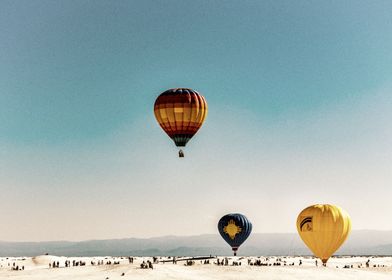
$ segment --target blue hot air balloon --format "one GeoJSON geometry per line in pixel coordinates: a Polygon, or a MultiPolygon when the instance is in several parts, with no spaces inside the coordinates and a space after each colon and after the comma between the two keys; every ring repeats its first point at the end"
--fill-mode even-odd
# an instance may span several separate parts
{"type": "Polygon", "coordinates": [[[218,224],[218,228],[219,232],[224,240],[231,246],[235,256],[238,249],[241,244],[247,239],[250,234],[252,229],[252,225],[250,221],[244,215],[237,213],[231,213],[233,214],[228,214],[224,216],[219,220],[218,224]]]}

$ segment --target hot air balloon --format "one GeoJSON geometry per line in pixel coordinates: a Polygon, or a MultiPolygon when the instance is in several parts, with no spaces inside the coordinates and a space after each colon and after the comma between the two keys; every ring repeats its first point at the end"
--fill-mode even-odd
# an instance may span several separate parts
{"type": "Polygon", "coordinates": [[[231,246],[235,257],[237,251],[239,247],[249,236],[252,230],[252,225],[250,221],[244,215],[236,213],[228,214],[224,216],[219,220],[218,224],[218,228],[219,232],[224,240],[231,246]]]}
{"type": "MultiPolygon", "coordinates": [[[[186,88],[174,88],[166,91],[159,95],[154,104],[154,113],[157,120],[162,129],[163,129],[174,142],[177,147],[185,147],[187,143],[196,133],[202,125],[207,115],[207,103],[204,97],[194,90],[186,88]]],[[[184,155],[182,150],[180,148],[179,157],[183,157],[184,155]]]]}
{"type": "Polygon", "coordinates": [[[317,204],[308,207],[300,213],[297,219],[297,229],[301,238],[314,254],[322,260],[324,266],[333,253],[342,245],[349,235],[351,228],[351,221],[349,215],[344,210],[337,206],[326,204],[317,204]]]}

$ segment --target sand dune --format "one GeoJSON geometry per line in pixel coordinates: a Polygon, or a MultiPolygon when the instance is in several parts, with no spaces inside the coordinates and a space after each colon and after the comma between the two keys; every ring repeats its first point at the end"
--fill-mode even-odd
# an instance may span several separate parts
{"type": "MultiPolygon", "coordinates": [[[[349,257],[331,258],[327,267],[315,266],[315,259],[299,257],[271,257],[267,259],[263,257],[228,257],[228,266],[217,265],[217,259],[211,259],[209,264],[203,264],[203,261],[197,260],[192,266],[187,266],[184,261],[178,261],[176,265],[171,262],[153,264],[153,269],[141,269],[140,264],[144,261],[152,261],[152,258],[144,257],[135,257],[133,263],[129,263],[128,257],[61,257],[47,255],[28,258],[0,258],[0,279],[54,279],[58,280],[65,279],[140,279],[147,280],[152,279],[156,280],[165,279],[179,280],[187,279],[191,280],[196,279],[210,280],[227,279],[283,279],[287,280],[296,279],[319,279],[323,280],[344,279],[382,280],[391,279],[392,271],[392,257],[349,257]],[[257,260],[269,266],[258,266],[248,265],[248,260],[253,263],[257,260]],[[59,268],[48,268],[54,262],[59,264],[59,268]],[[72,266],[72,263],[86,263],[82,266],[72,266]],[[66,260],[70,263],[71,267],[65,267],[66,260]],[[370,259],[369,268],[364,264],[370,259]],[[278,261],[282,266],[274,266],[278,261]],[[241,265],[233,266],[234,261],[241,265]],[[18,271],[11,269],[18,267],[18,271]],[[351,268],[343,268],[347,265],[351,268]],[[298,265],[301,260],[302,265],[298,265]]],[[[164,257],[157,260],[170,260],[164,257]]],[[[223,257],[217,258],[222,261],[223,257]]]]}

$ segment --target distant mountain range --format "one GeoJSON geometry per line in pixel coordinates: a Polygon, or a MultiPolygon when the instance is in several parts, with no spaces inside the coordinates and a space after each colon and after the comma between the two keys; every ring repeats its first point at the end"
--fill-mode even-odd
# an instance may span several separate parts
{"type": "MultiPolygon", "coordinates": [[[[196,236],[168,236],[144,239],[138,238],[115,239],[105,240],[95,240],[75,242],[62,241],[46,242],[0,242],[0,256],[32,256],[41,255],[48,253],[52,255],[65,256],[180,256],[215,255],[231,255],[231,249],[218,234],[205,234],[196,236]]],[[[238,252],[239,255],[250,255],[254,256],[263,255],[307,255],[311,254],[300,239],[296,233],[254,233],[249,238],[240,248],[238,252]]],[[[336,254],[339,255],[392,255],[392,231],[357,230],[351,233],[348,240],[336,254]]]]}

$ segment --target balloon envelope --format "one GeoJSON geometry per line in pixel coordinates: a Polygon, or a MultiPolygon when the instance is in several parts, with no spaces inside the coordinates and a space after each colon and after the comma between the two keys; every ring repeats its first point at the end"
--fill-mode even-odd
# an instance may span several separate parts
{"type": "Polygon", "coordinates": [[[314,254],[322,260],[325,265],[327,261],[336,250],[342,245],[349,235],[351,228],[351,221],[349,215],[344,210],[337,206],[326,204],[318,204],[307,207],[300,213],[297,219],[297,230],[301,238],[314,254]]]}
{"type": "Polygon", "coordinates": [[[192,138],[202,125],[207,115],[208,108],[207,107],[207,103],[204,97],[196,91],[188,88],[177,88],[173,89],[170,89],[159,95],[154,104],[154,113],[157,120],[162,129],[163,129],[174,142],[177,147],[185,147],[188,141],[192,138]]]}
{"type": "Polygon", "coordinates": [[[219,232],[224,240],[231,246],[235,256],[238,248],[249,236],[252,230],[252,225],[250,221],[244,215],[236,213],[228,214],[224,216],[219,220],[218,224],[218,228],[219,232]]]}

